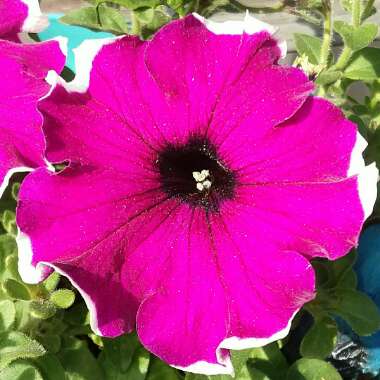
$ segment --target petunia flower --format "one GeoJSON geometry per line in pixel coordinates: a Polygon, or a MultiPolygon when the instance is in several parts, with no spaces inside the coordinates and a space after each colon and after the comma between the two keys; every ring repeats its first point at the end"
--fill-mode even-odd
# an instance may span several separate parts
{"type": "Polygon", "coordinates": [[[47,17],[43,16],[40,9],[38,0],[1,0],[0,5],[0,39],[4,39],[12,41],[19,42],[19,33],[23,32],[32,33],[37,33],[43,30],[48,24],[47,17]]]}
{"type": "Polygon", "coordinates": [[[309,260],[314,257],[339,258],[356,244],[363,221],[371,211],[376,195],[377,169],[373,166],[365,168],[361,154],[365,145],[354,124],[344,118],[342,112],[326,100],[310,96],[314,86],[300,69],[277,65],[285,49],[272,36],[273,30],[247,15],[244,21],[213,23],[194,15],[165,25],[149,42],[133,37],[86,42],[76,51],[78,73],[73,83],[58,83],[50,96],[41,102],[47,140],[47,159],[54,163],[68,162],[69,166],[57,174],[41,168],[28,175],[22,185],[17,215],[19,229],[20,273],[26,282],[38,282],[53,268],[67,276],[82,294],[90,310],[92,328],[97,334],[113,337],[135,329],[146,348],[173,366],[189,371],[207,374],[233,373],[229,350],[261,346],[287,335],[293,315],[315,295],[314,274],[309,260]]]}
{"type": "Polygon", "coordinates": [[[42,131],[42,116],[37,109],[37,102],[50,91],[51,86],[44,80],[50,70],[62,71],[65,60],[65,55],[62,51],[65,45],[61,44],[62,40],[51,41],[37,44],[23,45],[0,40],[0,69],[3,74],[0,79],[1,90],[0,95],[0,196],[2,195],[11,176],[17,172],[30,171],[39,166],[46,166],[44,158],[45,141],[42,131]]]}

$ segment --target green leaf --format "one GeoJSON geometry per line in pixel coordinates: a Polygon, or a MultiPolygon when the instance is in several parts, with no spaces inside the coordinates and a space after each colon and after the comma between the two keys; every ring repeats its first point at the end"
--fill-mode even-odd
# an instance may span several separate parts
{"type": "Polygon", "coordinates": [[[128,334],[115,339],[103,339],[104,348],[100,356],[99,361],[106,375],[106,379],[113,380],[122,380],[125,378],[129,378],[139,380],[144,380],[148,371],[150,356],[148,352],[142,347],[137,338],[137,334],[128,334]]]}
{"type": "Polygon", "coordinates": [[[64,368],[56,356],[51,354],[46,354],[33,360],[33,363],[39,370],[42,375],[44,380],[66,380],[64,368]]]}
{"type": "Polygon", "coordinates": [[[379,310],[374,302],[364,293],[351,289],[336,289],[335,295],[337,299],[332,299],[330,309],[331,311],[345,320],[358,335],[370,335],[380,329],[380,315],[379,310]]]}
{"type": "Polygon", "coordinates": [[[11,195],[13,199],[17,201],[18,200],[18,196],[20,188],[20,185],[22,185],[18,182],[16,182],[12,184],[11,195]]]}
{"type": "Polygon", "coordinates": [[[10,256],[14,255],[15,257],[17,254],[17,246],[14,237],[8,234],[2,234],[4,235],[0,235],[0,279],[1,279],[5,278],[6,272],[5,274],[6,266],[6,259],[10,256]]]}
{"type": "MultiPolygon", "coordinates": [[[[159,0],[112,0],[108,2],[120,5],[131,10],[134,10],[138,8],[147,7],[153,8],[161,3],[160,2],[159,0]]],[[[102,0],[98,1],[98,3],[104,1],[102,0]]]]}
{"type": "Polygon", "coordinates": [[[85,325],[89,323],[88,320],[89,322],[88,314],[89,316],[88,310],[84,303],[80,303],[76,304],[64,313],[64,318],[65,322],[71,325],[85,325]]]}
{"type": "Polygon", "coordinates": [[[53,272],[53,273],[48,276],[48,277],[43,283],[47,291],[51,292],[55,290],[60,280],[60,276],[58,272],[53,272]]]}
{"type": "Polygon", "coordinates": [[[14,212],[9,210],[5,210],[2,216],[2,223],[4,228],[6,232],[13,236],[16,236],[17,234],[17,228],[16,221],[16,217],[14,212]]]}
{"type": "Polygon", "coordinates": [[[65,309],[69,308],[74,303],[75,299],[75,294],[72,290],[66,289],[59,289],[51,294],[50,299],[51,302],[56,306],[60,308],[65,309]]]}
{"type": "Polygon", "coordinates": [[[0,371],[0,378],[3,380],[45,380],[41,375],[39,371],[30,363],[22,361],[13,363],[7,367],[0,371]]]}
{"type": "Polygon", "coordinates": [[[347,278],[348,273],[352,271],[353,266],[356,260],[357,254],[354,248],[350,253],[339,259],[334,261],[330,261],[325,259],[317,259],[312,261],[313,267],[316,273],[318,289],[332,289],[336,287],[346,287],[347,281],[353,277],[347,278]],[[342,281],[346,281],[345,284],[341,285],[342,281]]]}
{"type": "MultiPolygon", "coordinates": [[[[287,362],[280,349],[277,341],[273,343],[259,348],[235,351],[231,351],[231,358],[235,373],[235,380],[249,380],[253,379],[258,380],[284,380],[288,366],[287,362]]],[[[203,380],[207,379],[212,380],[232,380],[232,377],[228,375],[210,376],[197,375],[193,374],[186,374],[186,380],[203,380]]]]}
{"type": "Polygon", "coordinates": [[[339,374],[335,368],[330,364],[322,360],[314,359],[302,358],[295,362],[290,368],[287,374],[286,380],[343,380],[339,374]]]}
{"type": "MultiPolygon", "coordinates": [[[[185,380],[234,380],[234,378],[228,375],[217,375],[209,376],[198,374],[190,373],[186,373],[185,380]]],[[[244,380],[246,379],[242,378],[236,376],[235,379],[238,380],[244,380]]],[[[250,377],[249,380],[251,380],[250,377]]]]}
{"type": "Polygon", "coordinates": [[[315,272],[317,288],[323,287],[328,283],[329,279],[329,272],[328,268],[325,264],[324,260],[318,260],[318,259],[312,261],[312,265],[315,272]]]}
{"type": "Polygon", "coordinates": [[[166,0],[167,5],[173,9],[174,10],[179,9],[177,8],[183,7],[184,3],[184,1],[182,0],[166,0]]]}
{"type": "Polygon", "coordinates": [[[32,298],[28,289],[24,284],[17,281],[13,279],[6,279],[2,285],[5,292],[10,298],[22,300],[29,300],[32,298]]]}
{"type": "Polygon", "coordinates": [[[349,269],[344,275],[343,274],[338,284],[336,285],[340,288],[347,288],[356,289],[357,285],[357,276],[354,270],[353,269],[349,269]]]}
{"type": "Polygon", "coordinates": [[[331,69],[323,71],[318,75],[318,76],[316,80],[316,84],[321,85],[327,85],[335,82],[338,80],[339,80],[342,75],[342,73],[338,71],[331,69]]]}
{"type": "Polygon", "coordinates": [[[378,25],[369,23],[356,28],[346,22],[342,21],[334,21],[334,28],[337,33],[341,35],[346,45],[354,51],[362,49],[368,46],[375,38],[378,32],[378,25]]]}
{"type": "Polygon", "coordinates": [[[156,358],[151,358],[148,374],[146,380],[180,380],[177,370],[169,366],[160,360],[156,358]]]}
{"type": "Polygon", "coordinates": [[[51,335],[48,334],[44,335],[39,335],[36,337],[39,341],[46,349],[49,352],[54,354],[59,352],[59,351],[61,347],[61,338],[59,335],[53,334],[51,335]]]}
{"type": "Polygon", "coordinates": [[[343,73],[345,77],[350,79],[357,80],[370,81],[378,79],[380,76],[380,49],[378,48],[367,47],[355,53],[354,53],[348,65],[343,73]]]}
{"type": "Polygon", "coordinates": [[[155,14],[154,9],[150,8],[139,8],[134,10],[134,13],[138,19],[142,24],[148,24],[152,22],[155,14]]]}
{"type": "Polygon", "coordinates": [[[248,360],[248,366],[256,369],[260,371],[266,375],[272,380],[282,380],[285,378],[285,374],[288,368],[288,364],[279,347],[278,342],[275,342],[265,346],[251,350],[250,357],[248,360]]]}
{"type": "Polygon", "coordinates": [[[352,4],[353,0],[340,0],[341,5],[344,10],[346,10],[346,11],[351,13],[352,11],[352,4]]]}
{"type": "Polygon", "coordinates": [[[336,323],[332,318],[326,316],[320,319],[315,320],[313,325],[308,331],[304,337],[301,343],[300,348],[300,352],[303,357],[312,358],[316,358],[323,359],[330,355],[334,348],[336,341],[338,331],[336,323]]]}
{"type": "Polygon", "coordinates": [[[34,358],[44,355],[46,351],[43,346],[23,333],[13,331],[8,333],[4,333],[0,335],[0,370],[4,368],[17,359],[34,358]]]}
{"type": "Polygon", "coordinates": [[[9,300],[5,300],[0,302],[0,332],[6,331],[7,330],[14,324],[16,316],[16,310],[13,302],[9,300]]]}
{"type": "Polygon", "coordinates": [[[103,5],[99,5],[99,7],[86,7],[74,10],[68,13],[59,20],[65,23],[86,27],[92,29],[107,31],[116,34],[125,34],[129,32],[129,27],[123,15],[116,9],[103,5]]]}
{"type": "Polygon", "coordinates": [[[30,318],[30,312],[29,310],[30,302],[24,301],[16,301],[14,304],[16,311],[16,317],[14,327],[14,329],[21,330],[25,330],[29,322],[30,318]]]}
{"type": "Polygon", "coordinates": [[[127,372],[125,377],[128,378],[136,380],[144,380],[146,377],[148,371],[150,359],[150,355],[148,351],[146,351],[141,345],[135,352],[133,358],[132,363],[127,372]]]}
{"type": "Polygon", "coordinates": [[[211,378],[209,376],[187,372],[185,376],[185,380],[210,380],[211,378]]]}
{"type": "Polygon", "coordinates": [[[366,20],[368,18],[375,14],[376,14],[377,10],[376,6],[372,5],[371,7],[368,7],[368,3],[372,0],[366,0],[364,6],[363,8],[362,6],[363,12],[361,16],[361,20],[362,22],[366,20]]]}
{"type": "Polygon", "coordinates": [[[102,354],[108,358],[116,368],[120,369],[121,372],[126,372],[129,368],[132,362],[134,355],[136,351],[140,346],[138,339],[136,334],[127,334],[113,339],[105,338],[103,340],[104,348],[102,354]]]}
{"type": "Polygon", "coordinates": [[[39,300],[35,300],[30,303],[30,311],[33,316],[34,317],[40,319],[46,319],[50,318],[56,313],[56,309],[55,305],[51,302],[47,300],[43,300],[41,299],[39,300]]]}
{"type": "Polygon", "coordinates": [[[154,9],[154,14],[152,20],[148,23],[143,26],[149,31],[153,31],[154,32],[158,29],[163,25],[167,23],[171,20],[171,16],[169,15],[167,10],[165,6],[159,6],[154,9]]]}
{"type": "Polygon", "coordinates": [[[18,258],[17,256],[12,254],[12,255],[7,256],[5,261],[5,265],[9,275],[15,279],[19,279],[18,264],[18,258]]]}
{"type": "Polygon", "coordinates": [[[83,341],[75,339],[69,348],[62,349],[58,355],[58,358],[65,369],[66,375],[66,380],[104,380],[104,375],[97,361],[88,348],[87,344],[83,341]]]}
{"type": "Polygon", "coordinates": [[[321,51],[322,41],[321,39],[316,37],[304,34],[296,33],[295,32],[294,37],[296,49],[300,56],[305,55],[308,57],[310,63],[315,64],[315,65],[319,63],[321,51]]]}

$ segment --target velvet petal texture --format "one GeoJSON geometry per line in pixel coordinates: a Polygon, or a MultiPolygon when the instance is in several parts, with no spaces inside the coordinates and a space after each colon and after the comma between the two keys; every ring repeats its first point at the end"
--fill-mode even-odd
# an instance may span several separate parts
{"type": "Polygon", "coordinates": [[[0,40],[0,70],[3,74],[0,79],[1,90],[0,95],[0,197],[6,187],[10,177],[14,172],[29,171],[37,167],[46,165],[43,156],[45,142],[42,130],[42,116],[37,109],[37,101],[48,93],[52,87],[44,80],[50,70],[61,71],[64,65],[65,59],[59,41],[53,41],[37,44],[23,45],[8,41],[0,40]]]}
{"type": "Polygon", "coordinates": [[[362,157],[363,143],[352,124],[329,102],[309,96],[314,86],[300,70],[277,65],[282,51],[269,32],[248,15],[244,23],[227,23],[223,34],[217,25],[205,23],[198,17],[190,16],[163,27],[148,43],[132,37],[86,43],[77,52],[79,71],[74,83],[58,83],[51,96],[41,102],[47,140],[47,158],[53,162],[69,161],[70,165],[59,174],[40,169],[28,175],[21,188],[17,219],[19,227],[20,271],[25,280],[35,282],[43,278],[50,266],[69,277],[81,292],[90,309],[92,328],[101,335],[114,336],[136,329],[143,345],[171,365],[190,371],[208,374],[233,373],[228,350],[260,346],[285,336],[289,331],[291,319],[303,304],[314,297],[314,274],[308,258],[319,256],[336,259],[356,244],[360,229],[374,202],[377,174],[375,167],[365,168],[362,157]]]}
{"type": "Polygon", "coordinates": [[[40,9],[38,0],[1,0],[0,5],[0,39],[4,39],[16,42],[19,42],[19,33],[24,32],[33,33],[37,33],[43,30],[48,24],[47,18],[43,16],[40,9]]]}

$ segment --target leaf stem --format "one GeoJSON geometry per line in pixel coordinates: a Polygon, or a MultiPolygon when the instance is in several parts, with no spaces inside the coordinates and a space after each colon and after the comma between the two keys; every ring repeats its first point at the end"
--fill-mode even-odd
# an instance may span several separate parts
{"type": "Polygon", "coordinates": [[[338,70],[344,70],[344,69],[347,65],[351,57],[353,52],[352,49],[346,46],[345,46],[342,51],[335,65],[335,68],[338,70]]]}
{"type": "Polygon", "coordinates": [[[361,0],[353,0],[352,7],[352,23],[354,27],[354,28],[358,28],[360,26],[361,22],[361,0]]]}
{"type": "MultiPolygon", "coordinates": [[[[353,50],[347,46],[345,46],[342,51],[334,67],[338,70],[344,70],[348,63],[353,53],[353,50]]],[[[361,0],[353,0],[352,7],[352,24],[354,28],[358,28],[361,24],[361,0]]]]}
{"type": "Polygon", "coordinates": [[[324,24],[323,39],[321,48],[320,59],[320,63],[323,65],[327,65],[330,52],[332,33],[332,12],[331,1],[327,0],[323,2],[323,8],[324,24]]]}

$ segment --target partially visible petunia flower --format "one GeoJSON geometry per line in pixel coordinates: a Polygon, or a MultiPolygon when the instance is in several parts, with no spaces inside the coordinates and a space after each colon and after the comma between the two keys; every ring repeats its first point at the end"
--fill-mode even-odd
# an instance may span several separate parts
{"type": "Polygon", "coordinates": [[[0,196],[2,195],[13,173],[32,170],[37,167],[46,165],[44,158],[45,141],[42,131],[42,116],[37,108],[37,102],[50,91],[51,85],[46,82],[45,78],[50,70],[61,72],[65,62],[65,48],[63,39],[35,44],[25,45],[3,40],[0,40],[0,70],[3,74],[0,79],[0,196]]]}
{"type": "Polygon", "coordinates": [[[1,0],[0,5],[0,69],[3,74],[0,80],[1,91],[0,96],[0,198],[3,193],[13,172],[30,171],[37,167],[46,165],[43,155],[45,147],[44,137],[42,131],[42,117],[37,108],[37,101],[50,92],[51,86],[44,80],[50,70],[54,70],[59,73],[63,69],[65,62],[66,49],[64,40],[59,38],[55,41],[37,44],[18,45],[20,32],[38,32],[48,25],[47,18],[41,14],[38,0],[1,0]]]}
{"type": "Polygon", "coordinates": [[[302,305],[314,297],[314,275],[309,259],[314,257],[339,258],[356,244],[363,221],[371,211],[376,195],[377,169],[373,166],[365,168],[361,154],[365,145],[354,124],[344,118],[342,112],[326,100],[310,96],[314,86],[300,69],[279,66],[278,61],[285,50],[272,37],[273,30],[247,15],[244,22],[232,21],[219,24],[205,21],[198,16],[190,16],[164,26],[150,41],[144,42],[134,37],[85,42],[77,51],[77,76],[74,82],[57,84],[51,95],[41,102],[47,139],[47,159],[53,163],[70,162],[59,174],[41,168],[28,175],[21,187],[17,217],[20,232],[18,237],[20,273],[26,282],[39,282],[52,267],[67,276],[83,295],[91,314],[91,326],[96,333],[111,337],[136,329],[144,346],[171,365],[189,371],[207,374],[233,373],[228,350],[261,346],[287,335],[292,318],[302,305]]]}
{"type": "Polygon", "coordinates": [[[47,16],[42,15],[39,5],[39,0],[0,0],[0,39],[4,39],[16,42],[19,42],[19,33],[23,32],[32,33],[37,33],[43,30],[48,24],[47,16]]]}

